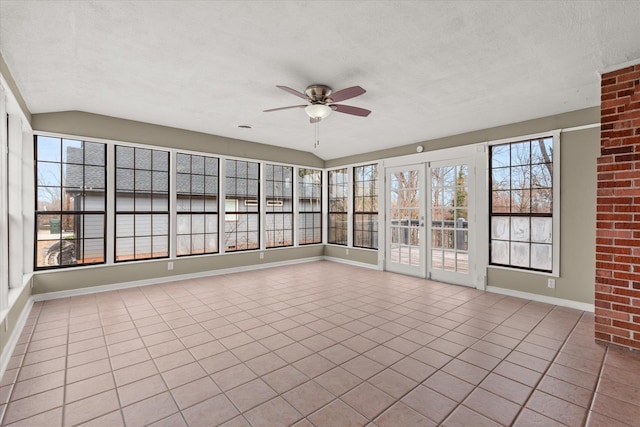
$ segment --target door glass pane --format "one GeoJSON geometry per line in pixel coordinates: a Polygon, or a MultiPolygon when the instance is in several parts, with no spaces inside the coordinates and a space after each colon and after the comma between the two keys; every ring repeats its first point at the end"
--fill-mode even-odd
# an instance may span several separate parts
{"type": "Polygon", "coordinates": [[[469,167],[463,164],[431,168],[431,181],[432,185],[431,192],[431,229],[432,233],[431,244],[431,264],[433,270],[441,270],[462,273],[468,273],[468,189],[469,167]]]}
{"type": "Polygon", "coordinates": [[[420,214],[419,170],[407,170],[390,173],[390,192],[389,196],[390,204],[389,210],[391,223],[389,229],[391,234],[390,253],[390,262],[417,267],[421,266],[420,243],[420,225],[421,221],[420,214]]]}

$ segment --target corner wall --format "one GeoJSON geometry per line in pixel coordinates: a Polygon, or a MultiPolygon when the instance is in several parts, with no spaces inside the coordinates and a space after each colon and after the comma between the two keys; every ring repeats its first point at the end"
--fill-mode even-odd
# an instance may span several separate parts
{"type": "Polygon", "coordinates": [[[640,64],[603,74],[601,82],[601,130],[600,155],[598,162],[597,232],[595,290],[595,337],[598,341],[640,351],[640,64]]]}

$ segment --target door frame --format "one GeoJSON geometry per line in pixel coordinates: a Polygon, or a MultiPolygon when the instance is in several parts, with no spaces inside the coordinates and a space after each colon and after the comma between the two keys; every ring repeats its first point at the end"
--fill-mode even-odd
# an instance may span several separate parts
{"type": "MultiPolygon", "coordinates": [[[[488,211],[489,207],[488,184],[488,166],[487,143],[479,143],[455,147],[422,152],[422,146],[418,145],[417,154],[412,154],[385,159],[379,162],[380,169],[384,171],[385,182],[380,181],[380,192],[384,191],[385,195],[379,198],[380,212],[385,212],[385,215],[379,215],[379,229],[385,231],[379,235],[380,240],[378,258],[378,269],[387,270],[386,262],[387,234],[386,214],[387,186],[387,168],[396,167],[463,158],[473,158],[472,164],[475,169],[475,193],[474,197],[475,209],[475,242],[474,246],[475,254],[474,273],[471,278],[469,286],[482,290],[486,290],[488,258],[488,248],[489,242],[488,238],[489,228],[488,211]]],[[[430,191],[430,183],[427,183],[428,191],[430,191]]],[[[426,271],[430,271],[430,265],[426,271]]]]}

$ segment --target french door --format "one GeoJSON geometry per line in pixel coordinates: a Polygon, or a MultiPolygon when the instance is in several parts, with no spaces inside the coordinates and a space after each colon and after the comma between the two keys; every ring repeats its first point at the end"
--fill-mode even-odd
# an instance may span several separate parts
{"type": "Polygon", "coordinates": [[[386,168],[386,192],[387,196],[386,209],[386,257],[385,264],[388,271],[422,277],[426,275],[425,203],[424,199],[425,177],[425,164],[421,164],[398,167],[386,168]]]}
{"type": "Polygon", "coordinates": [[[434,280],[470,286],[474,285],[475,228],[474,195],[475,170],[473,157],[386,168],[386,235],[385,268],[389,271],[421,277],[429,277],[434,280]]]}
{"type": "Polygon", "coordinates": [[[434,280],[470,286],[474,284],[474,245],[475,235],[474,172],[473,159],[458,159],[430,163],[428,169],[430,180],[430,193],[428,222],[429,226],[428,230],[429,240],[428,249],[429,255],[429,275],[434,280]]]}

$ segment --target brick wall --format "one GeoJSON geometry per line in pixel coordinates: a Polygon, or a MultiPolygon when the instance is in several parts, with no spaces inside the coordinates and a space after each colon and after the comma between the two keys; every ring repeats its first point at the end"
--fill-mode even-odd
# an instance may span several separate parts
{"type": "Polygon", "coordinates": [[[640,351],[640,64],[601,75],[601,154],[598,160],[598,178],[596,250],[595,321],[595,340],[640,351]]]}

